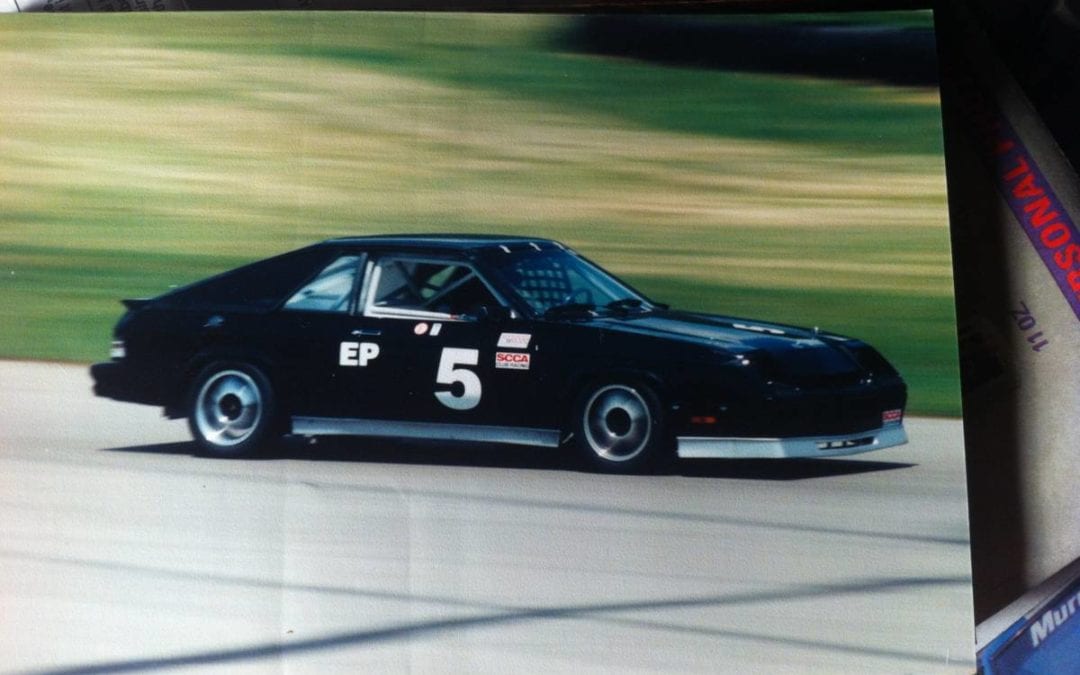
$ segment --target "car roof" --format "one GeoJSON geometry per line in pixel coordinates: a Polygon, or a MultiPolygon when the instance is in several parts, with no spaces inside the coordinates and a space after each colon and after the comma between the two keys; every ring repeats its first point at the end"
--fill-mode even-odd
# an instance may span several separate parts
{"type": "Polygon", "coordinates": [[[519,246],[523,244],[535,244],[560,245],[551,240],[542,238],[502,235],[456,234],[399,234],[392,235],[358,236],[337,238],[324,241],[320,245],[352,245],[376,248],[392,248],[418,250],[471,251],[506,246],[519,246]]]}

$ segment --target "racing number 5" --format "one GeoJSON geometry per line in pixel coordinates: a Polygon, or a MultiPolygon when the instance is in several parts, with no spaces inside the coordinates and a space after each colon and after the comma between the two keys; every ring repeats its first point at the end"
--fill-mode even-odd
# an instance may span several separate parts
{"type": "Polygon", "coordinates": [[[474,371],[464,368],[457,368],[458,365],[470,365],[474,366],[478,364],[478,350],[446,347],[442,351],[436,377],[436,383],[450,385],[460,383],[464,386],[461,395],[456,395],[451,391],[435,391],[435,396],[443,405],[455,410],[468,410],[477,406],[481,397],[481,381],[474,371]]]}

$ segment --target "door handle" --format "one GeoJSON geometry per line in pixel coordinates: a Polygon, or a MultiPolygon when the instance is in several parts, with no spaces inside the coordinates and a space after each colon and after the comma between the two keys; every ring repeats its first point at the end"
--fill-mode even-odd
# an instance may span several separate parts
{"type": "Polygon", "coordinates": [[[383,332],[379,329],[355,329],[351,331],[351,335],[355,337],[372,336],[380,336],[383,332]]]}

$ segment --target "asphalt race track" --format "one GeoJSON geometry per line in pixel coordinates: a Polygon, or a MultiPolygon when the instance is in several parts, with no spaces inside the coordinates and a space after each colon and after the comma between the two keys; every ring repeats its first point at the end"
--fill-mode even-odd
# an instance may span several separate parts
{"type": "Polygon", "coordinates": [[[158,409],[95,399],[85,367],[0,361],[0,671],[68,673],[171,671],[175,669],[240,672],[554,672],[969,672],[973,670],[969,552],[960,421],[909,419],[910,445],[852,458],[798,462],[682,463],[663,476],[615,477],[585,473],[546,450],[372,441],[291,443],[263,460],[222,461],[193,457],[185,423],[163,421],[158,409]]]}

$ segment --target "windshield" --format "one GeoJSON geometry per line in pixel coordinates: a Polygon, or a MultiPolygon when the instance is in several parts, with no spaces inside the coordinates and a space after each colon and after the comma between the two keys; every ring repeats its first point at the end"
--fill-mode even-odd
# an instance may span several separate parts
{"type": "Polygon", "coordinates": [[[651,308],[646,299],[601,269],[569,251],[559,248],[530,248],[509,253],[497,254],[489,259],[494,271],[529,307],[538,316],[560,307],[595,308],[600,307],[651,308]]]}

